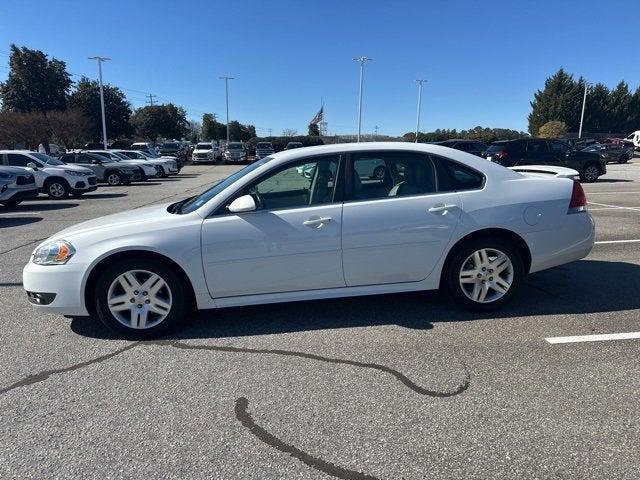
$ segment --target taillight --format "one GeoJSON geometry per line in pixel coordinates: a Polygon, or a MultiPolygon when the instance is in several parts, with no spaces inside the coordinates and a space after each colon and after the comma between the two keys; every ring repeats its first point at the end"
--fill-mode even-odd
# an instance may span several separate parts
{"type": "Polygon", "coordinates": [[[508,153],[506,150],[502,150],[495,153],[495,154],[498,158],[502,159],[508,157],[508,153]]]}
{"type": "Polygon", "coordinates": [[[571,198],[569,206],[568,213],[574,213],[584,211],[586,210],[587,202],[586,196],[584,191],[579,181],[574,180],[571,198]]]}

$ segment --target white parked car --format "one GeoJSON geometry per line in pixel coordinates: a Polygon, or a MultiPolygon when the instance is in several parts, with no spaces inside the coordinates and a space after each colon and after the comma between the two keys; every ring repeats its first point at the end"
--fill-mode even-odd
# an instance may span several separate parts
{"type": "Polygon", "coordinates": [[[511,299],[527,274],[583,258],[591,251],[594,241],[594,224],[580,183],[571,179],[520,173],[464,152],[434,145],[402,143],[365,143],[312,147],[277,153],[241,169],[199,195],[171,204],[155,205],[84,222],[55,234],[36,248],[23,272],[23,284],[31,302],[41,310],[75,316],[96,315],[108,326],[126,336],[151,338],[178,326],[191,308],[199,309],[445,288],[457,303],[469,309],[485,311],[499,308],[511,299]],[[381,179],[371,178],[369,164],[373,159],[383,162],[388,172],[381,179]],[[298,174],[297,167],[314,163],[311,178],[298,174]]]}
{"type": "Polygon", "coordinates": [[[121,156],[122,159],[145,161],[149,164],[158,165],[161,170],[161,176],[166,177],[178,174],[179,170],[176,161],[169,158],[153,158],[141,151],[129,150],[113,150],[113,152],[121,156]]]}
{"type": "Polygon", "coordinates": [[[164,176],[159,164],[148,162],[145,160],[137,160],[126,157],[111,150],[89,150],[88,153],[92,153],[100,155],[112,161],[125,163],[138,166],[142,169],[145,176],[142,180],[146,180],[149,178],[159,178],[164,176]]]}
{"type": "Polygon", "coordinates": [[[85,193],[97,190],[97,179],[95,173],[87,168],[75,165],[69,165],[55,158],[42,153],[25,150],[0,150],[0,165],[23,167],[28,167],[32,169],[39,191],[54,199],[61,199],[70,195],[78,197],[85,193]]]}
{"type": "Polygon", "coordinates": [[[192,161],[194,164],[203,162],[212,163],[216,161],[220,157],[218,146],[211,142],[202,142],[196,144],[194,149],[192,153],[192,161]]]}
{"type": "Polygon", "coordinates": [[[637,130],[629,135],[623,139],[624,141],[633,145],[635,150],[640,150],[640,130],[637,130]]]}

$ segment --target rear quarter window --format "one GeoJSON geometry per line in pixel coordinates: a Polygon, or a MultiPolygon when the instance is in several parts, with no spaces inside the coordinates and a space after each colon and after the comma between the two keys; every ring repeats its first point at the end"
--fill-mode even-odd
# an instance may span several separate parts
{"type": "Polygon", "coordinates": [[[432,155],[431,157],[436,165],[438,184],[438,192],[463,191],[480,189],[484,186],[485,178],[483,174],[467,166],[457,162],[440,157],[436,157],[432,155]]]}

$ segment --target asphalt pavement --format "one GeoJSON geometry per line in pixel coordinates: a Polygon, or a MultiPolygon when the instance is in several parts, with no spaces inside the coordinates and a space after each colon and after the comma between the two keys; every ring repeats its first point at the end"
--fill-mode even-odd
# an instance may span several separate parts
{"type": "Polygon", "coordinates": [[[585,188],[596,223],[597,243],[588,259],[529,276],[517,299],[499,313],[473,314],[458,309],[438,292],[390,295],[224,309],[196,314],[181,333],[159,342],[130,342],[115,338],[96,321],[41,314],[30,306],[21,287],[21,271],[35,245],[57,231],[78,222],[127,209],[191,196],[239,167],[211,165],[187,166],[178,177],[139,185],[103,188],[80,199],[29,201],[12,211],[0,210],[0,478],[201,479],[548,479],[637,479],[640,466],[640,339],[549,343],[553,337],[640,332],[640,157],[630,165],[608,165],[608,175],[585,188]]]}

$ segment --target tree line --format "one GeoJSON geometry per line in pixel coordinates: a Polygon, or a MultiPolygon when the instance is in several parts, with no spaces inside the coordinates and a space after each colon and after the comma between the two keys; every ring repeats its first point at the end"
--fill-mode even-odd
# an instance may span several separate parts
{"type": "MultiPolygon", "coordinates": [[[[446,129],[437,129],[431,132],[419,132],[418,137],[418,143],[424,143],[435,142],[456,139],[477,140],[486,144],[499,140],[508,140],[520,138],[528,135],[526,133],[510,129],[502,128],[490,128],[478,126],[468,130],[446,129]]],[[[409,142],[414,142],[416,137],[414,131],[403,134],[402,139],[409,142]]]]}
{"type": "MultiPolygon", "coordinates": [[[[588,87],[583,125],[583,133],[600,133],[623,134],[640,129],[640,85],[633,93],[626,82],[621,81],[612,89],[601,83],[597,83],[588,87]]],[[[579,128],[585,85],[585,79],[581,77],[576,79],[561,67],[556,73],[546,79],[543,89],[537,91],[531,104],[531,112],[528,118],[528,130],[531,135],[539,136],[541,127],[550,122],[559,122],[565,124],[567,132],[578,132],[579,128]]],[[[562,125],[555,124],[555,131],[562,131],[562,125]]]]}

